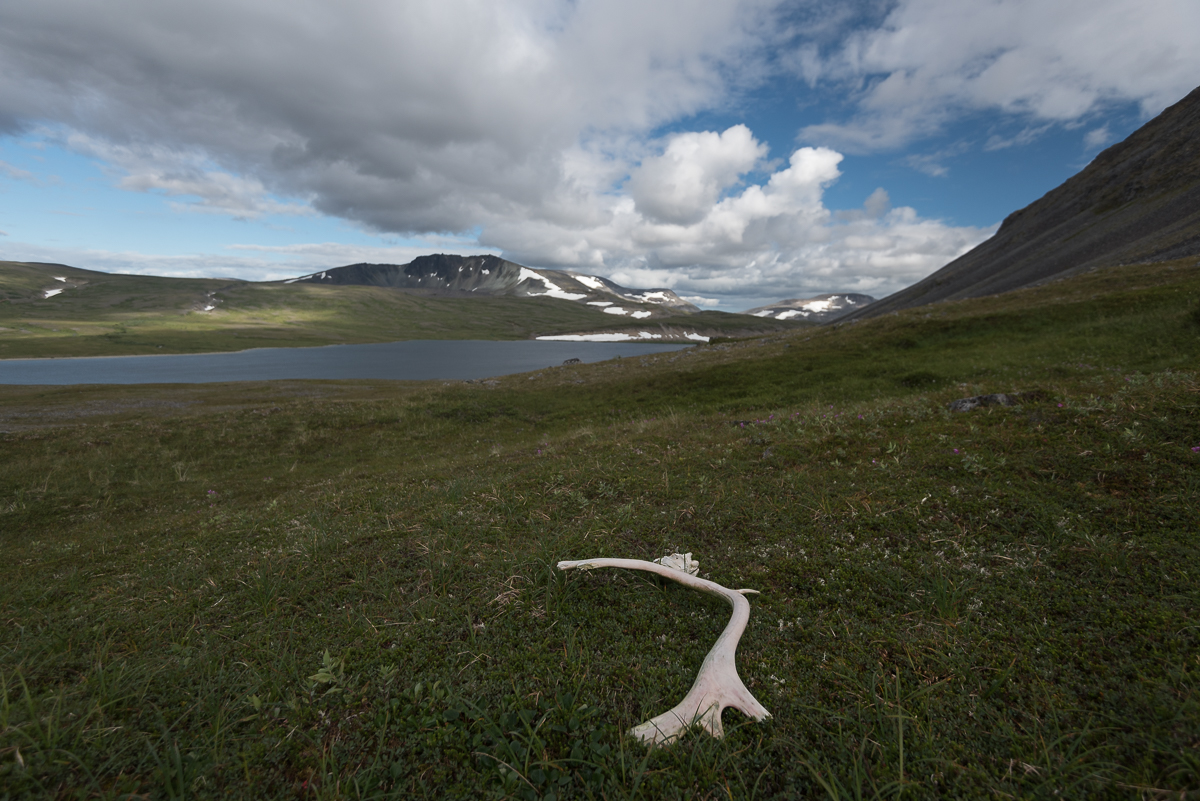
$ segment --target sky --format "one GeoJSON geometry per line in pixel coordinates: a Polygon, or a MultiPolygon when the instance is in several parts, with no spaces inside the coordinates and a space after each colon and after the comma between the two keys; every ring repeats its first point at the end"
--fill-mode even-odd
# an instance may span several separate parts
{"type": "Polygon", "coordinates": [[[276,280],[356,262],[401,263],[427,253],[496,254],[524,265],[596,274],[637,289],[667,287],[702,307],[736,311],[784,299],[847,291],[883,297],[921,279],[989,237],[1008,214],[1034,201],[1200,84],[1200,1],[1180,0],[265,0],[105,0],[0,0],[0,259],[55,262],[107,272],[276,280]]]}

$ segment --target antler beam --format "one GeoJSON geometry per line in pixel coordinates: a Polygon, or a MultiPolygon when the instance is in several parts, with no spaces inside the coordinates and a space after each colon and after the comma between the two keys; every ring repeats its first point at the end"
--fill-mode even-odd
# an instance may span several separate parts
{"type": "Polygon", "coordinates": [[[733,590],[691,574],[691,555],[675,555],[660,560],[666,564],[633,559],[602,558],[577,561],[560,561],[557,566],[561,570],[588,570],[596,568],[611,567],[651,572],[697,590],[726,599],[734,607],[731,619],[706,657],[689,692],[681,702],[671,709],[633,728],[630,733],[648,745],[667,744],[678,738],[690,725],[699,724],[714,737],[723,737],[721,712],[730,705],[760,722],[771,715],[747,689],[737,673],[735,662],[736,647],[749,621],[750,607],[745,595],[758,593],[748,589],[733,590]],[[681,570],[673,566],[681,561],[685,567],[681,570]]]}

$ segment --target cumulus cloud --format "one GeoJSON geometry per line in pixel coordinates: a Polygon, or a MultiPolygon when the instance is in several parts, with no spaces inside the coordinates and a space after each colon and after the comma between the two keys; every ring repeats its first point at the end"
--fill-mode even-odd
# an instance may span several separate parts
{"type": "Polygon", "coordinates": [[[597,270],[628,286],[667,286],[681,293],[722,297],[726,306],[745,308],[748,300],[831,290],[889,294],[925,276],[988,237],[993,229],[949,226],[935,220],[924,220],[910,207],[893,208],[885,190],[876,189],[860,209],[833,213],[823,203],[824,188],[838,177],[842,155],[827,148],[796,149],[786,166],[771,174],[765,182],[748,186],[713,203],[686,223],[667,222],[644,213],[631,195],[613,196],[602,224],[584,228],[514,222],[491,227],[482,239],[519,261],[597,270]]]}
{"type": "Polygon", "coordinates": [[[724,190],[728,189],[768,154],[767,146],[756,141],[746,125],[736,125],[720,134],[712,132],[687,132],[672,137],[663,154],[645,159],[633,172],[627,186],[638,211],[652,221],[685,225],[701,221],[724,190]]]}
{"type": "Polygon", "coordinates": [[[127,186],[201,197],[200,206],[253,214],[267,194],[309,201],[316,210],[387,232],[466,231],[495,218],[587,216],[564,154],[587,136],[616,138],[710,106],[752,61],[755,33],[763,24],[757,0],[716,0],[700,5],[679,0],[648,4],[632,0],[568,3],[545,0],[418,0],[394,5],[362,0],[276,0],[165,4],[151,0],[116,0],[101,7],[86,0],[48,0],[42,3],[6,5],[0,16],[0,117],[53,122],[113,149],[114,166],[130,171],[127,186]]]}
{"type": "Polygon", "coordinates": [[[1137,102],[1147,118],[1193,89],[1200,71],[1200,4],[1187,0],[1054,0],[900,0],[879,27],[858,31],[818,59],[810,43],[799,43],[792,67],[808,81],[838,82],[853,93],[854,112],[848,121],[813,124],[802,131],[802,139],[858,152],[895,148],[939,130],[964,110],[991,109],[1039,121],[1066,122],[1080,119],[1109,102],[1137,102]]]}

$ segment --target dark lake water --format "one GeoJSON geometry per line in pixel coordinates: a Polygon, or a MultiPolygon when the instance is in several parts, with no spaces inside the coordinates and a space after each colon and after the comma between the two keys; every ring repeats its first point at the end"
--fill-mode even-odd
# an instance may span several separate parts
{"type": "Polygon", "coordinates": [[[677,350],[692,346],[675,344],[535,341],[442,341],[418,340],[387,343],[299,348],[267,348],[228,353],[41,359],[0,359],[0,384],[46,385],[87,384],[194,383],[288,379],[377,379],[390,380],[477,379],[531,371],[557,365],[570,358],[591,362],[677,350]]]}

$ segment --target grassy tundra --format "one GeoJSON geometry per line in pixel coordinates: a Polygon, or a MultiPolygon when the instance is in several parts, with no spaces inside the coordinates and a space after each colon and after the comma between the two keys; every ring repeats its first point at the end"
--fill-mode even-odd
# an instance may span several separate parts
{"type": "MultiPolygon", "coordinates": [[[[510,340],[574,332],[659,330],[659,323],[715,336],[795,330],[812,324],[714,312],[669,315],[648,320],[623,319],[584,305],[545,298],[443,296],[375,287],[250,282],[233,279],[190,279],[109,274],[52,265],[0,262],[0,359],[236,351],[260,347],[312,346],[420,339],[510,340]]],[[[631,310],[644,309],[661,315],[662,307],[624,303],[631,310]]]]}
{"type": "Polygon", "coordinates": [[[852,326],[803,330],[658,356],[552,369],[483,384],[356,382],[0,389],[0,796],[68,798],[673,798],[1181,797],[1200,785],[1200,273],[1192,261],[1106,271],[1010,295],[914,310],[852,326]],[[557,560],[603,556],[649,558],[691,550],[713,581],[760,590],[737,660],[743,680],[774,717],[759,725],[727,710],[723,742],[696,733],[670,748],[647,753],[624,732],[680,700],[729,615],[719,601],[645,575],[613,571],[561,575],[557,560]],[[1021,405],[950,414],[945,403],[968,394],[1023,391],[1021,405]]]}

